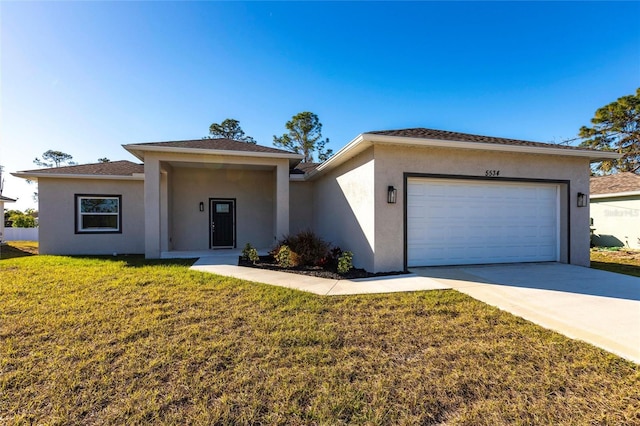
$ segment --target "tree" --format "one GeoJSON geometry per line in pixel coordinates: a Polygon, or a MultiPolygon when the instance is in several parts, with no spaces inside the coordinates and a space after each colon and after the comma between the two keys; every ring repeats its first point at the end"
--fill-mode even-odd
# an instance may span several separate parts
{"type": "Polygon", "coordinates": [[[21,228],[31,228],[36,227],[36,223],[34,215],[34,211],[24,213],[18,210],[9,210],[5,212],[5,220],[12,222],[12,227],[21,228]]]}
{"type": "Polygon", "coordinates": [[[273,145],[304,155],[302,162],[313,162],[313,152],[317,152],[319,161],[324,161],[330,157],[333,151],[325,148],[330,139],[323,139],[321,134],[322,126],[316,114],[309,112],[300,112],[284,125],[288,131],[280,137],[273,136],[273,145]]]}
{"type": "Polygon", "coordinates": [[[638,88],[635,95],[624,96],[609,104],[597,110],[594,117],[591,121],[592,127],[583,126],[578,134],[584,140],[580,146],[610,151],[614,151],[623,155],[620,159],[602,161],[595,169],[604,174],[609,174],[617,172],[632,172],[640,174],[640,88],[638,88]]]}
{"type": "Polygon", "coordinates": [[[209,134],[208,139],[229,139],[254,144],[257,142],[250,136],[246,136],[244,132],[241,128],[238,120],[226,118],[222,123],[212,123],[209,128],[209,134]]]}
{"type": "Polygon", "coordinates": [[[98,159],[98,162],[102,163],[106,163],[110,162],[110,159],[106,157],[103,157],[98,159]]]}
{"type": "Polygon", "coordinates": [[[35,164],[42,167],[59,167],[62,165],[75,165],[76,163],[72,161],[73,157],[69,154],[59,151],[49,150],[42,154],[42,160],[36,157],[34,161],[35,164]]]}

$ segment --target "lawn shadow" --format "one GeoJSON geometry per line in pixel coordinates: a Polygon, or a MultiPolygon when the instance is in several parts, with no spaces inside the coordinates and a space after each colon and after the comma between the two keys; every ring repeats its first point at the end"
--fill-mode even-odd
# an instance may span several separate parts
{"type": "Polygon", "coordinates": [[[0,244],[0,260],[3,260],[15,258],[25,257],[37,255],[38,254],[27,250],[23,250],[8,244],[0,244]]]}
{"type": "Polygon", "coordinates": [[[197,260],[197,258],[182,258],[160,259],[145,259],[144,255],[138,254],[123,254],[115,256],[111,255],[73,256],[72,257],[84,259],[96,259],[115,262],[124,262],[126,267],[137,268],[147,266],[157,266],[161,265],[172,266],[176,265],[179,266],[184,266],[191,267],[197,260]]]}
{"type": "Polygon", "coordinates": [[[635,276],[640,278],[640,266],[624,264],[613,262],[595,261],[591,261],[591,267],[596,269],[613,272],[635,276]]]}

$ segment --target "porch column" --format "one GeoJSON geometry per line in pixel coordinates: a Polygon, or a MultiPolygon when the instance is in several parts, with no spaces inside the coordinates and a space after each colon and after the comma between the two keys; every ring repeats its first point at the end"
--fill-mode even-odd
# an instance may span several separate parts
{"type": "Polygon", "coordinates": [[[160,180],[160,199],[161,211],[160,215],[161,219],[160,234],[161,238],[160,243],[160,249],[161,253],[170,250],[169,233],[170,235],[169,216],[169,180],[170,166],[165,164],[165,170],[161,169],[160,180]]]}
{"type": "Polygon", "coordinates": [[[289,164],[288,160],[280,160],[277,165],[276,172],[275,218],[274,234],[274,243],[281,238],[289,233],[289,164]]]}
{"type": "Polygon", "coordinates": [[[160,258],[161,248],[161,240],[160,236],[161,226],[160,216],[161,211],[160,180],[160,161],[152,156],[145,156],[144,163],[144,172],[145,174],[144,187],[145,237],[145,258],[160,258]]]}

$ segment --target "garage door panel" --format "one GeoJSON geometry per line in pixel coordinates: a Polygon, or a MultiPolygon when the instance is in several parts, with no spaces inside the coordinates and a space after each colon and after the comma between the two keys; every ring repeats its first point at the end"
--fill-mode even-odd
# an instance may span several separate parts
{"type": "Polygon", "coordinates": [[[558,260],[558,185],[541,184],[409,178],[407,188],[407,260],[409,266],[413,266],[548,261],[558,260]]]}

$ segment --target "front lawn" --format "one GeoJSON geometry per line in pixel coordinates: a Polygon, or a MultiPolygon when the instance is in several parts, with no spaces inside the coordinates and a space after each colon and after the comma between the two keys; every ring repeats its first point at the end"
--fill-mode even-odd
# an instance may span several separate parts
{"type": "Polygon", "coordinates": [[[34,256],[0,260],[0,424],[445,424],[494,425],[518,424],[640,424],[640,367],[588,344],[574,341],[491,307],[455,291],[440,291],[337,297],[325,297],[188,270],[189,261],[148,262],[138,257],[84,258],[34,256]]]}
{"type": "Polygon", "coordinates": [[[640,277],[640,250],[627,249],[623,248],[593,248],[591,251],[591,267],[594,268],[640,277]]]}

